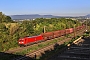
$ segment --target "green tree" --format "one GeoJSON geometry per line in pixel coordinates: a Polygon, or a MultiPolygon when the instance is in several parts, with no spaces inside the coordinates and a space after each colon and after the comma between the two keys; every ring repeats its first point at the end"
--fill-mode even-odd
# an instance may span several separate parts
{"type": "Polygon", "coordinates": [[[32,21],[23,21],[22,25],[25,30],[24,32],[25,32],[30,35],[31,33],[31,36],[34,32],[34,23],[33,25],[32,21]]]}
{"type": "Polygon", "coordinates": [[[0,24],[0,31],[3,31],[1,32],[6,31],[6,27],[5,24],[1,23],[0,24]]]}
{"type": "Polygon", "coordinates": [[[0,12],[0,24],[2,21],[2,12],[0,12]]]}
{"type": "Polygon", "coordinates": [[[10,16],[6,16],[5,18],[5,22],[13,22],[13,21],[10,16]]]}
{"type": "Polygon", "coordinates": [[[13,21],[10,16],[8,16],[4,15],[1,11],[0,14],[0,23],[5,22],[13,22],[13,21]]]}

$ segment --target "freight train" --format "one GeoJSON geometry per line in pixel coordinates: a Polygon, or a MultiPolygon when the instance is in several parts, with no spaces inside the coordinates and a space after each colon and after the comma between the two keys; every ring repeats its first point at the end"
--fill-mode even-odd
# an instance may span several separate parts
{"type": "Polygon", "coordinates": [[[25,46],[35,43],[48,40],[60,37],[61,36],[72,33],[75,31],[77,31],[81,30],[85,28],[85,25],[81,25],[83,26],[79,26],[75,28],[72,28],[61,30],[51,32],[41,33],[40,35],[29,37],[20,38],[18,41],[18,44],[21,46],[25,46]]]}

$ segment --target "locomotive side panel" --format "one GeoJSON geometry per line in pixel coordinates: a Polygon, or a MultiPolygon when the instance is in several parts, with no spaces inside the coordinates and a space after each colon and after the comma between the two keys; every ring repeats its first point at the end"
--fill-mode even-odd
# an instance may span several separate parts
{"type": "Polygon", "coordinates": [[[35,39],[37,41],[42,41],[43,39],[42,35],[38,35],[40,36],[36,36],[35,39]]]}
{"type": "Polygon", "coordinates": [[[35,37],[26,37],[28,38],[24,41],[26,41],[26,45],[27,45],[31,44],[35,42],[35,37]]]}

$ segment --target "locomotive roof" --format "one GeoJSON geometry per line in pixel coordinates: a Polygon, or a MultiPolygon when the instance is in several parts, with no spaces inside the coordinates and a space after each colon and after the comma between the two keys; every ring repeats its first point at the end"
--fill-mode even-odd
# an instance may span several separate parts
{"type": "Polygon", "coordinates": [[[34,36],[29,36],[26,38],[30,38],[39,36],[41,35],[38,35],[34,36]]]}

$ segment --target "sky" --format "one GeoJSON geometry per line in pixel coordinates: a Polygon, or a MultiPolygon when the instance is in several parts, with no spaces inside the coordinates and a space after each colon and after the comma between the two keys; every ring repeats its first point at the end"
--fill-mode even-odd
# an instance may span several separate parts
{"type": "Polygon", "coordinates": [[[6,15],[14,15],[29,14],[35,14],[46,15],[47,14],[61,16],[83,16],[89,14],[90,14],[90,0],[0,0],[0,11],[4,13],[6,15]]]}

